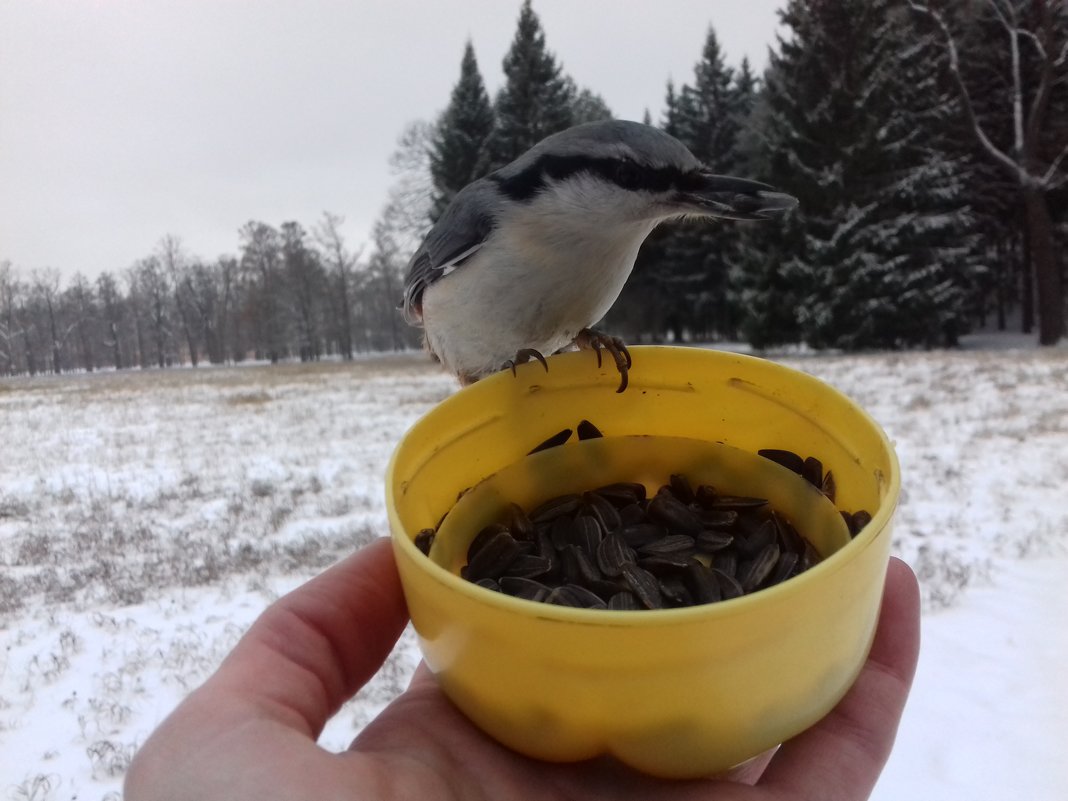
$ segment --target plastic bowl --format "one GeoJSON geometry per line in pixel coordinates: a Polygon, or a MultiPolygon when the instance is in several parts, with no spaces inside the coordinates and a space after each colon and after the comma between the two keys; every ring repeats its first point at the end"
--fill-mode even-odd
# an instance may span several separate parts
{"type": "Polygon", "coordinates": [[[410,613],[426,661],[448,696],[473,722],[501,743],[529,756],[552,761],[577,761],[608,754],[645,773],[676,778],[707,776],[729,769],[796,735],[823,717],[851,687],[870,648],[880,603],[900,482],[896,455],[882,430],[849,398],[804,373],[753,357],[687,348],[634,347],[629,389],[617,395],[615,366],[599,368],[589,352],[551,357],[547,374],[535,363],[485,379],[440,403],[412,427],[393,454],[386,480],[387,504],[397,562],[410,613]],[[676,471],[734,493],[768,496],[820,550],[825,560],[795,578],[739,599],[682,609],[628,612],[566,608],[516,599],[475,586],[456,574],[470,538],[510,500],[528,505],[563,492],[585,490],[613,480],[642,480],[654,488],[676,471]],[[836,477],[838,509],[870,511],[873,520],[851,541],[835,508],[795,474],[753,454],[760,448],[780,448],[819,458],[836,477]],[[527,456],[535,445],[584,419],[594,422],[605,438],[572,443],[527,456]],[[421,529],[434,527],[455,507],[439,531],[430,559],[412,541],[421,529]]]}

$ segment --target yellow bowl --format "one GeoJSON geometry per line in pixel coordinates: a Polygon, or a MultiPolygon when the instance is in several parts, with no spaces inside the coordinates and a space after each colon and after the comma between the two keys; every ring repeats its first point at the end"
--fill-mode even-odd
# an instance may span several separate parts
{"type": "Polygon", "coordinates": [[[393,454],[386,480],[387,504],[398,568],[424,657],[449,698],[485,732],[519,752],[550,761],[575,761],[608,754],[644,772],[665,777],[696,777],[725,771],[806,729],[826,714],[850,687],[868,654],[878,613],[900,480],[896,455],[881,429],[847,397],[806,374],[752,357],[686,348],[635,347],[629,389],[617,395],[618,376],[609,362],[600,370],[589,352],[552,357],[547,375],[537,363],[485,379],[441,403],[413,426],[393,454]],[[731,601],[682,609],[629,612],[577,609],[524,601],[477,587],[455,575],[471,537],[510,500],[523,504],[617,480],[641,480],[654,488],[675,471],[733,493],[762,495],[786,513],[827,558],[808,571],[774,587],[731,601]],[[838,509],[870,511],[873,520],[851,541],[834,509],[793,473],[753,454],[760,448],[781,448],[818,457],[836,478],[838,509]],[[536,444],[586,418],[606,436],[526,455],[536,444]],[[421,529],[434,527],[453,508],[428,559],[412,541],[421,529]]]}

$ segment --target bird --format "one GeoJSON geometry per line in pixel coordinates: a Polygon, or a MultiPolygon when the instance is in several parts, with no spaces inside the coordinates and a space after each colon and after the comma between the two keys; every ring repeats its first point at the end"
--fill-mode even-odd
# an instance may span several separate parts
{"type": "Polygon", "coordinates": [[[696,217],[759,221],[780,216],[797,206],[798,200],[761,182],[711,173],[676,137],[650,125],[624,120],[607,120],[576,125],[544,138],[512,162],[468,184],[457,193],[428,232],[408,264],[401,307],[407,323],[423,327],[425,348],[465,385],[536,358],[548,371],[545,356],[573,347],[595,350],[599,368],[602,349],[611,355],[621,378],[618,393],[626,390],[632,358],[622,339],[592,328],[613,306],[633,268],[640,246],[657,225],[668,220],[696,217]]]}

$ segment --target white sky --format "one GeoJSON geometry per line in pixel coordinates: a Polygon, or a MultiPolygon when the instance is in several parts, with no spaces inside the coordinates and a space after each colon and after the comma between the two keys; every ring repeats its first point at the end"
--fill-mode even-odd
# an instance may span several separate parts
{"type": "MultiPolygon", "coordinates": [[[[151,252],[164,233],[178,234],[192,253],[208,259],[238,250],[237,228],[252,218],[274,225],[293,219],[310,229],[326,210],[345,216],[350,246],[363,244],[392,184],[387,161],[406,122],[432,118],[444,108],[457,78],[464,41],[470,36],[491,96],[502,82],[500,64],[513,36],[521,0],[87,0],[0,0],[0,257],[25,270],[52,266],[65,274],[120,271],[151,252]]],[[[779,0],[533,0],[550,48],[577,83],[601,94],[618,117],[640,119],[645,107],[659,119],[667,79],[689,82],[709,24],[714,25],[729,62],[736,67],[744,54],[761,71],[777,28],[779,0]]]]}

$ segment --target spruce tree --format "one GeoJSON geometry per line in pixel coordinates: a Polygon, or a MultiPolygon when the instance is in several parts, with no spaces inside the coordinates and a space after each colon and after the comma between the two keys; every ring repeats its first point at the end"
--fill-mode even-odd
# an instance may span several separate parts
{"type": "Polygon", "coordinates": [[[584,88],[573,92],[574,98],[572,105],[572,121],[573,125],[612,119],[613,115],[603,97],[587,88],[584,88]]]}
{"type": "Polygon", "coordinates": [[[488,143],[487,171],[503,166],[516,158],[546,136],[570,127],[573,123],[575,94],[574,85],[563,73],[553,54],[547,48],[539,19],[532,9],[530,0],[525,0],[521,9],[515,37],[502,63],[506,81],[495,100],[496,125],[488,143]]]}
{"type": "Polygon", "coordinates": [[[761,251],[748,266],[746,333],[757,346],[796,340],[798,333],[813,346],[852,349],[952,342],[964,327],[964,301],[968,267],[970,218],[958,165],[943,151],[937,132],[946,104],[922,46],[917,45],[892,0],[845,0],[810,2],[791,1],[781,16],[793,33],[771,57],[759,117],[764,125],[762,158],[768,182],[799,197],[802,206],[781,225],[763,227],[756,245],[761,251]]]}
{"type": "MultiPolygon", "coordinates": [[[[732,336],[740,315],[732,305],[733,292],[729,281],[739,236],[737,225],[717,221],[699,220],[676,225],[664,239],[665,260],[661,266],[673,311],[668,318],[676,339],[686,336],[705,339],[732,336]]],[[[676,98],[671,120],[674,133],[711,171],[727,175],[736,171],[734,157],[739,126],[735,111],[734,72],[725,63],[715,30],[709,26],[701,58],[694,67],[694,85],[684,85],[676,98]]]]}
{"type": "Polygon", "coordinates": [[[479,167],[484,158],[485,146],[494,126],[494,113],[478,67],[472,43],[468,41],[465,47],[459,80],[453,89],[449,105],[438,120],[430,146],[430,167],[434,190],[431,218],[436,220],[457,192],[480,175],[479,167]]]}

